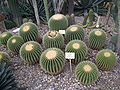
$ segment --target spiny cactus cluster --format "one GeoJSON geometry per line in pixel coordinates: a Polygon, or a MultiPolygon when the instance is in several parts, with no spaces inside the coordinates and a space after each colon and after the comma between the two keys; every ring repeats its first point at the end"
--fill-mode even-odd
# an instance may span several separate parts
{"type": "Polygon", "coordinates": [[[8,65],[10,61],[10,56],[5,52],[0,52],[0,63],[3,62],[7,63],[8,65]]]}

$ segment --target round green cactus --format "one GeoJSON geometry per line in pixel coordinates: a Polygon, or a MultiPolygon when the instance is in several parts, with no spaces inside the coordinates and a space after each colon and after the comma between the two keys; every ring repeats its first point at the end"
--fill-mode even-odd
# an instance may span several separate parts
{"type": "Polygon", "coordinates": [[[24,40],[25,42],[30,41],[36,41],[38,37],[38,28],[35,24],[31,22],[26,22],[28,23],[25,23],[20,27],[19,34],[24,40]]]}
{"type": "Polygon", "coordinates": [[[9,32],[5,32],[1,34],[0,37],[0,42],[1,44],[6,46],[7,44],[8,39],[13,35],[9,32]]]}
{"type": "Polygon", "coordinates": [[[84,59],[86,55],[88,50],[86,45],[83,41],[77,40],[72,40],[74,41],[70,41],[67,45],[65,49],[66,52],[74,52],[75,54],[75,58],[76,59],[72,60],[72,63],[76,64],[84,60],[84,59]]]}
{"type": "Polygon", "coordinates": [[[20,49],[20,57],[25,61],[31,64],[34,64],[38,62],[40,58],[41,52],[42,54],[42,49],[39,43],[38,43],[34,41],[30,41],[25,43],[24,43],[20,49]]]}
{"type": "Polygon", "coordinates": [[[65,64],[65,60],[63,51],[59,50],[61,49],[55,48],[50,48],[46,50],[42,53],[40,60],[40,64],[43,70],[48,73],[54,75],[55,75],[61,72],[65,64]]]}
{"type": "Polygon", "coordinates": [[[19,53],[19,51],[21,47],[24,43],[24,41],[22,37],[15,35],[11,37],[7,42],[7,46],[10,51],[14,52],[19,53]]]}
{"type": "Polygon", "coordinates": [[[113,68],[115,65],[117,60],[115,55],[113,51],[108,49],[103,49],[105,50],[102,50],[99,52],[98,53],[96,56],[96,60],[94,61],[96,61],[96,65],[97,65],[99,69],[104,70],[109,70],[113,69],[113,68]]]}
{"type": "Polygon", "coordinates": [[[76,66],[75,71],[75,75],[78,80],[84,85],[89,85],[93,83],[97,80],[99,76],[99,72],[98,69],[95,64],[90,61],[84,61],[80,63],[76,66]]]}
{"type": "Polygon", "coordinates": [[[49,28],[52,30],[57,30],[55,31],[64,30],[68,27],[68,21],[66,17],[64,15],[60,14],[56,14],[54,15],[49,19],[48,24],[49,28]]]}
{"type": "Polygon", "coordinates": [[[55,31],[49,31],[51,32],[47,32],[43,37],[43,44],[46,48],[50,48],[54,47],[58,48],[62,48],[64,44],[64,38],[59,32],[55,31]]]}
{"type": "Polygon", "coordinates": [[[67,28],[65,36],[67,41],[76,40],[83,40],[84,38],[84,29],[78,25],[73,25],[67,28]]]}
{"type": "Polygon", "coordinates": [[[6,62],[8,64],[10,61],[10,56],[5,52],[0,52],[0,64],[2,62],[6,62]]]}
{"type": "Polygon", "coordinates": [[[104,46],[106,41],[107,37],[106,33],[102,30],[100,29],[96,30],[94,30],[90,32],[89,37],[89,47],[92,49],[96,49],[94,50],[100,49],[104,46]]]}

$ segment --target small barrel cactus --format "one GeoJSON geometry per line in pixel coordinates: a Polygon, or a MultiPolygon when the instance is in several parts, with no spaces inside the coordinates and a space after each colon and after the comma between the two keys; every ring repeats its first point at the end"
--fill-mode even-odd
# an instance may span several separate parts
{"type": "Polygon", "coordinates": [[[64,44],[64,39],[63,34],[62,36],[59,32],[55,31],[49,31],[51,32],[47,32],[43,37],[43,44],[46,48],[50,48],[54,47],[58,48],[62,48],[64,44]]]}
{"type": "Polygon", "coordinates": [[[0,63],[3,62],[7,63],[7,65],[10,61],[10,56],[5,52],[0,52],[0,63]]]}
{"type": "Polygon", "coordinates": [[[66,18],[67,17],[61,14],[57,14],[53,15],[50,19],[49,18],[48,25],[51,30],[57,30],[55,31],[64,30],[68,27],[68,19],[66,18]]]}
{"type": "Polygon", "coordinates": [[[35,24],[31,22],[26,22],[28,23],[25,23],[20,27],[19,34],[24,40],[25,42],[30,41],[36,41],[38,37],[38,28],[35,24]]]}
{"type": "Polygon", "coordinates": [[[99,52],[98,53],[96,56],[96,61],[95,59],[97,67],[102,70],[109,70],[113,69],[113,68],[115,65],[117,60],[115,55],[113,51],[108,49],[103,49],[105,50],[102,50],[99,52]]]}
{"type": "Polygon", "coordinates": [[[34,41],[30,41],[25,43],[24,43],[20,49],[20,57],[25,61],[31,64],[34,64],[38,62],[40,58],[41,52],[42,54],[42,49],[39,43],[38,43],[34,41]]]}
{"type": "Polygon", "coordinates": [[[86,55],[88,50],[86,45],[83,41],[77,40],[72,40],[74,41],[70,41],[67,45],[65,49],[66,52],[74,52],[75,54],[75,58],[76,59],[72,60],[72,63],[76,64],[84,60],[84,59],[86,55]]]}
{"type": "Polygon", "coordinates": [[[59,50],[61,49],[55,48],[50,48],[46,50],[42,53],[40,60],[40,64],[43,70],[48,73],[54,75],[55,75],[61,72],[65,64],[65,59],[63,51],[59,50]]]}
{"type": "Polygon", "coordinates": [[[84,85],[89,85],[93,83],[97,80],[99,76],[99,72],[97,66],[93,63],[90,61],[84,61],[80,63],[76,66],[75,71],[75,75],[78,80],[84,85]]]}
{"type": "Polygon", "coordinates": [[[66,33],[65,36],[67,41],[76,40],[83,40],[84,38],[84,29],[78,25],[73,25],[71,26],[66,29],[66,33]]]}
{"type": "Polygon", "coordinates": [[[10,51],[17,53],[19,53],[19,51],[21,47],[24,43],[24,41],[22,37],[20,36],[15,35],[11,37],[7,42],[7,46],[10,51]]]}
{"type": "Polygon", "coordinates": [[[107,37],[106,33],[102,30],[100,29],[96,30],[94,30],[90,32],[89,37],[89,47],[92,49],[96,49],[94,50],[100,49],[104,46],[106,41],[107,37]]]}
{"type": "Polygon", "coordinates": [[[7,44],[8,39],[13,35],[9,32],[5,32],[1,34],[0,37],[0,42],[1,44],[6,46],[7,44]]]}

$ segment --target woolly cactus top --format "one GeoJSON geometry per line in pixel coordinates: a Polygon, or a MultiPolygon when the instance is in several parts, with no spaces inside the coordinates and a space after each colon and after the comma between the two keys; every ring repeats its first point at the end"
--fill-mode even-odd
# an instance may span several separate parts
{"type": "Polygon", "coordinates": [[[80,43],[73,43],[72,47],[75,49],[79,49],[80,47],[80,43]]]}
{"type": "Polygon", "coordinates": [[[51,50],[46,53],[46,58],[50,60],[50,59],[54,59],[57,55],[57,52],[55,50],[51,50]]]}
{"type": "Polygon", "coordinates": [[[22,30],[25,32],[29,31],[30,30],[30,26],[28,25],[24,25],[26,26],[23,26],[22,30]]]}
{"type": "Polygon", "coordinates": [[[73,32],[74,32],[78,30],[78,27],[75,27],[75,26],[69,29],[73,32]]]}
{"type": "Polygon", "coordinates": [[[87,64],[86,66],[85,64],[83,68],[85,72],[89,72],[92,71],[92,67],[91,66],[87,64]]]}
{"type": "Polygon", "coordinates": [[[112,55],[108,52],[104,52],[104,56],[106,57],[110,57],[112,55]]]}
{"type": "Polygon", "coordinates": [[[56,20],[60,20],[63,19],[63,15],[61,14],[55,14],[57,15],[53,15],[52,18],[52,19],[56,20]]]}
{"type": "Polygon", "coordinates": [[[48,33],[49,38],[55,38],[57,36],[58,32],[54,31],[52,31],[48,33]]]}
{"type": "Polygon", "coordinates": [[[2,38],[3,36],[3,38],[7,36],[7,33],[3,33],[1,36],[2,38]]]}
{"type": "Polygon", "coordinates": [[[93,33],[97,36],[101,36],[102,34],[102,32],[98,30],[93,33]]]}
{"type": "Polygon", "coordinates": [[[32,51],[34,47],[34,45],[30,43],[28,44],[26,44],[25,49],[27,51],[32,51]]]}

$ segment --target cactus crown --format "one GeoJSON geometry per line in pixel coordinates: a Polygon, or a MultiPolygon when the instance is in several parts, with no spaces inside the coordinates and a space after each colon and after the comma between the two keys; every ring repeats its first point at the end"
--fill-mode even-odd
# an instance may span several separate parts
{"type": "Polygon", "coordinates": [[[104,55],[106,57],[110,57],[112,55],[108,52],[105,52],[104,55]]]}
{"type": "Polygon", "coordinates": [[[70,30],[73,32],[77,31],[78,29],[78,27],[72,27],[70,30]]]}
{"type": "Polygon", "coordinates": [[[58,33],[56,31],[52,31],[48,33],[49,38],[55,38],[56,37],[58,33]]]}
{"type": "Polygon", "coordinates": [[[98,30],[94,32],[96,36],[101,36],[102,34],[102,32],[98,30]]]}
{"type": "Polygon", "coordinates": [[[79,49],[80,48],[80,44],[78,43],[73,43],[72,47],[75,49],[79,49]]]}
{"type": "Polygon", "coordinates": [[[50,60],[50,59],[54,59],[57,55],[57,52],[55,50],[51,50],[46,53],[46,58],[50,60]]]}
{"type": "Polygon", "coordinates": [[[57,14],[52,17],[54,20],[60,20],[64,17],[60,14],[57,14]]]}
{"type": "Polygon", "coordinates": [[[2,36],[3,38],[7,36],[7,33],[3,33],[2,36]]]}
{"type": "Polygon", "coordinates": [[[26,25],[25,25],[22,30],[25,32],[29,31],[30,30],[30,26],[26,25]]]}
{"type": "Polygon", "coordinates": [[[87,64],[86,66],[85,64],[83,68],[85,72],[91,72],[92,71],[92,67],[91,66],[87,64]]]}
{"type": "Polygon", "coordinates": [[[30,43],[26,45],[25,48],[26,51],[32,51],[34,49],[34,45],[30,43]]]}
{"type": "Polygon", "coordinates": [[[14,39],[13,38],[12,43],[16,43],[16,39],[14,39]]]}

